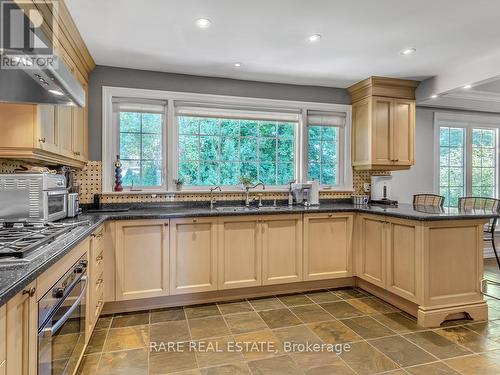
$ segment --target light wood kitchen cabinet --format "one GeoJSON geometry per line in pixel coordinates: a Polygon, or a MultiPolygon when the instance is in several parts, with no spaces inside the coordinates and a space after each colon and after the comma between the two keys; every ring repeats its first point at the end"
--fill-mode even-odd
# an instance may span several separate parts
{"type": "Polygon", "coordinates": [[[359,216],[360,223],[359,224],[360,234],[359,263],[358,277],[362,278],[371,283],[380,287],[385,288],[386,284],[386,266],[387,232],[387,220],[369,216],[359,216]]]}
{"type": "Polygon", "coordinates": [[[169,239],[168,220],[128,220],[116,222],[116,248],[115,252],[116,262],[115,280],[116,290],[116,301],[169,295],[169,279],[168,275],[169,265],[169,239]]]}
{"type": "Polygon", "coordinates": [[[36,282],[30,284],[21,292],[8,301],[6,305],[6,323],[7,327],[6,332],[6,374],[13,375],[37,375],[37,354],[38,306],[36,296],[36,282]]]}
{"type": "MultiPolygon", "coordinates": [[[[53,8],[42,2],[36,2],[36,6],[44,19],[50,19],[50,22],[42,23],[42,30],[54,43],[53,47],[55,52],[68,67],[75,77],[82,85],[86,93],[86,104],[84,108],[77,107],[49,105],[0,103],[0,158],[4,158],[44,162],[48,164],[61,164],[81,168],[86,164],[88,157],[88,75],[94,68],[95,64],[76,27],[64,3],[60,1],[57,8],[57,14],[52,15],[53,8]],[[52,24],[52,20],[58,24],[58,33],[52,39],[52,30],[47,26],[52,24]]],[[[35,13],[29,11],[32,4],[28,1],[17,1],[20,9],[26,9],[28,16],[35,13]]]]}
{"type": "Polygon", "coordinates": [[[104,224],[90,235],[90,240],[88,284],[88,306],[86,340],[90,339],[91,334],[97,321],[104,304],[104,282],[105,278],[104,269],[104,238],[104,224]]]}
{"type": "Polygon", "coordinates": [[[38,110],[39,122],[38,131],[39,131],[37,139],[39,143],[41,149],[51,152],[57,153],[59,150],[59,130],[58,125],[56,119],[56,105],[38,105],[38,110]]]}
{"type": "Polygon", "coordinates": [[[260,219],[255,216],[243,216],[241,217],[220,217],[219,222],[218,251],[219,266],[218,269],[218,285],[219,289],[225,289],[245,287],[258,286],[262,284],[262,240],[260,219]]]}
{"type": "Polygon", "coordinates": [[[415,142],[415,89],[418,83],[414,81],[377,77],[372,77],[352,86],[348,89],[351,93],[353,102],[352,107],[353,119],[352,142],[352,161],[354,168],[359,169],[391,170],[408,169],[414,164],[415,142]]]}
{"type": "Polygon", "coordinates": [[[170,219],[170,294],[179,294],[208,291],[216,290],[218,286],[217,273],[217,218],[182,218],[182,219],[170,219]]]}
{"type": "Polygon", "coordinates": [[[5,375],[6,373],[6,305],[4,305],[0,307],[0,375],[5,375]]]}
{"type": "Polygon", "coordinates": [[[409,221],[394,219],[389,219],[387,229],[387,253],[386,257],[387,261],[387,270],[386,289],[412,302],[416,302],[419,290],[417,285],[421,282],[421,265],[420,261],[422,253],[422,228],[409,221]]]}
{"type": "Polygon", "coordinates": [[[279,284],[302,281],[303,277],[302,242],[302,219],[301,215],[273,215],[261,217],[262,247],[263,258],[262,267],[262,281],[263,285],[279,284]]]}
{"type": "Polygon", "coordinates": [[[303,245],[304,257],[304,280],[313,280],[328,279],[342,277],[347,277],[352,275],[352,248],[353,214],[305,214],[303,219],[304,231],[303,245]]]}

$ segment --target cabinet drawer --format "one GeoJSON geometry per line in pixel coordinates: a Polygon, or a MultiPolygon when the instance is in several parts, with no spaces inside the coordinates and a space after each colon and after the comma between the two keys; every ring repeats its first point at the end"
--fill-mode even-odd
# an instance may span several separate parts
{"type": "Polygon", "coordinates": [[[93,305],[94,306],[93,309],[92,314],[93,312],[93,322],[96,323],[101,312],[104,302],[104,293],[102,290],[102,292],[99,296],[93,305]]]}
{"type": "Polygon", "coordinates": [[[92,261],[91,267],[91,271],[92,275],[99,275],[102,273],[104,266],[104,254],[103,250],[99,250],[101,251],[94,254],[97,254],[92,258],[91,263],[92,261]]]}
{"type": "Polygon", "coordinates": [[[101,272],[99,277],[93,279],[93,282],[91,286],[90,284],[91,291],[91,295],[95,297],[98,296],[100,296],[103,292],[103,283],[104,285],[103,273],[101,272]]]}
{"type": "Polygon", "coordinates": [[[104,236],[103,237],[104,231],[104,227],[102,226],[99,228],[94,232],[93,232],[91,236],[92,240],[92,251],[94,252],[98,252],[102,249],[104,236]]]}
{"type": "MultiPolygon", "coordinates": [[[[6,305],[3,305],[0,309],[0,364],[3,364],[3,368],[5,369],[5,365],[4,362],[6,358],[6,305]]],[[[2,373],[0,370],[0,374],[6,373],[5,372],[5,371],[2,373]]]]}

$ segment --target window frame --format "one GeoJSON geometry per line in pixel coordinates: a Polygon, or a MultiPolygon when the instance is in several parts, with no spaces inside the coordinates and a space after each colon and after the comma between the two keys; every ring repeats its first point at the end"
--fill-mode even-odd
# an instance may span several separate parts
{"type": "MultiPolygon", "coordinates": [[[[294,160],[293,162],[295,170],[295,178],[296,180],[300,169],[299,160],[300,146],[298,141],[301,117],[298,113],[297,115],[297,121],[294,121],[294,160]]],[[[178,140],[179,134],[178,132],[179,128],[178,119],[180,116],[176,114],[174,125],[176,133],[175,144],[176,149],[175,156],[176,158],[173,170],[175,176],[174,179],[178,179],[179,165],[178,140]]],[[[187,185],[182,191],[205,191],[210,188],[210,185],[187,185]]],[[[266,185],[266,190],[271,191],[280,191],[288,188],[287,183],[282,185],[266,185]]],[[[232,191],[241,190],[241,185],[221,185],[221,189],[225,191],[232,191]]],[[[286,120],[280,119],[270,119],[270,121],[281,122],[287,122],[286,120]]],[[[256,136],[258,148],[260,144],[260,135],[256,136]]],[[[262,119],[258,120],[257,116],[254,121],[265,121],[262,119]]],[[[239,141],[242,137],[238,137],[239,141]]],[[[242,117],[240,119],[247,119],[242,117]]],[[[260,163],[260,160],[256,161],[260,163]]],[[[236,120],[237,116],[234,117],[236,120]]]]}
{"type": "MultiPolygon", "coordinates": [[[[338,112],[345,114],[345,125],[341,130],[344,139],[339,140],[339,169],[340,173],[339,184],[331,186],[320,186],[321,191],[353,192],[352,177],[350,138],[351,130],[351,105],[326,103],[257,98],[169,91],[102,86],[102,153],[103,175],[103,194],[136,194],[173,193],[178,192],[173,181],[178,178],[178,127],[176,123],[175,103],[183,101],[200,103],[216,106],[231,106],[243,108],[258,108],[263,110],[271,108],[277,111],[282,110],[296,110],[300,114],[295,139],[295,168],[298,182],[307,182],[307,111],[338,112]],[[167,101],[164,125],[164,170],[164,179],[165,186],[159,189],[144,189],[140,191],[130,191],[116,192],[112,191],[113,183],[113,165],[117,147],[116,127],[113,126],[113,117],[112,102],[115,97],[135,99],[153,99],[167,101]]],[[[189,187],[182,188],[181,192],[208,192],[211,186],[189,187]]],[[[222,191],[227,192],[240,192],[244,189],[240,186],[223,186],[222,191]]],[[[268,186],[265,191],[275,191],[280,192],[287,191],[288,186],[268,186]]]]}
{"type": "Polygon", "coordinates": [[[495,141],[496,146],[495,159],[495,176],[496,186],[494,190],[494,198],[500,197],[500,184],[498,181],[500,166],[500,147],[499,143],[500,137],[500,120],[493,117],[445,112],[435,112],[434,117],[434,192],[439,195],[440,189],[440,127],[449,127],[465,129],[464,134],[464,196],[472,196],[472,151],[473,147],[472,142],[472,133],[473,129],[492,129],[496,130],[495,141]]]}

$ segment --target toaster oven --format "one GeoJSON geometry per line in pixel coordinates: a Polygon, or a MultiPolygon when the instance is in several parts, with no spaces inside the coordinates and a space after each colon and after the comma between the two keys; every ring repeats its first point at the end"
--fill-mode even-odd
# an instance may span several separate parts
{"type": "Polygon", "coordinates": [[[11,174],[0,174],[0,221],[7,222],[41,222],[45,223],[61,219],[67,217],[67,197],[66,180],[63,175],[46,173],[15,173],[11,174]]]}

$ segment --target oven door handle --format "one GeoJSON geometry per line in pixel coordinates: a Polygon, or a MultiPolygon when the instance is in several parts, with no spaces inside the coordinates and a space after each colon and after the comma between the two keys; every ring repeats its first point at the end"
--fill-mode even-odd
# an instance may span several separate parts
{"type": "Polygon", "coordinates": [[[87,276],[82,276],[79,282],[83,282],[83,287],[81,293],[73,304],[63,315],[57,322],[53,324],[51,328],[48,329],[52,335],[56,333],[69,318],[73,312],[77,309],[80,304],[81,301],[85,294],[87,287],[88,281],[87,276]]]}

